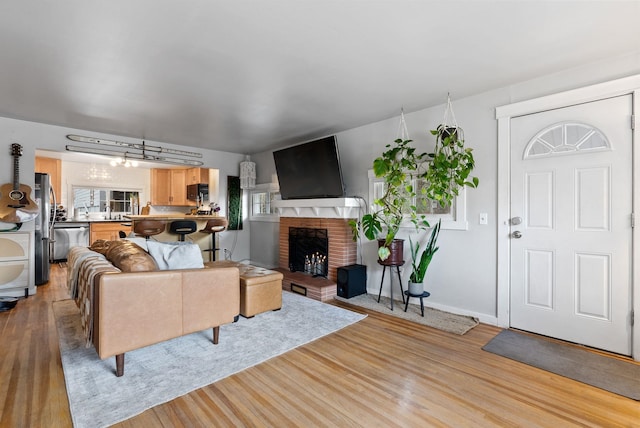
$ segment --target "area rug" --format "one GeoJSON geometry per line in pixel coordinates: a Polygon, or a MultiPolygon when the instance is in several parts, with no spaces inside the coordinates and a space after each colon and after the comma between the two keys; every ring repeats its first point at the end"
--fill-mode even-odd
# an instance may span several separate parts
{"type": "Polygon", "coordinates": [[[387,297],[382,296],[378,304],[378,295],[367,294],[364,294],[347,299],[336,296],[337,300],[389,315],[405,319],[441,330],[460,335],[464,334],[479,324],[479,321],[473,317],[458,315],[424,306],[424,317],[422,317],[419,304],[410,303],[406,313],[404,310],[405,304],[400,301],[394,300],[394,310],[390,310],[391,304],[391,300],[387,297]]]}
{"type": "Polygon", "coordinates": [[[343,328],[364,318],[363,315],[284,291],[282,310],[263,313],[249,319],[240,317],[239,322],[222,326],[218,345],[211,344],[211,329],[126,353],[125,374],[119,378],[115,376],[115,357],[100,360],[94,348],[85,348],[78,310],[72,300],[54,302],[53,309],[59,336],[62,361],[73,423],[75,427],[104,427],[130,418],[152,407],[166,402],[314,340],[343,328]]]}
{"type": "Polygon", "coordinates": [[[527,334],[523,334],[510,330],[504,330],[481,349],[499,355],[587,384],[636,400],[640,400],[640,365],[595,353],[569,345],[551,341],[527,334]]]}

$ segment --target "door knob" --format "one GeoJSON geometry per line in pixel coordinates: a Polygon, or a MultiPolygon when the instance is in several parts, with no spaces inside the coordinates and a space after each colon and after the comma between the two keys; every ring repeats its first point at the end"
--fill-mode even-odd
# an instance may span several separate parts
{"type": "Polygon", "coordinates": [[[522,218],[520,217],[514,217],[510,219],[510,224],[513,225],[518,225],[522,223],[522,218]]]}
{"type": "Polygon", "coordinates": [[[518,239],[522,237],[522,233],[519,231],[514,231],[511,236],[516,239],[518,239]]]}

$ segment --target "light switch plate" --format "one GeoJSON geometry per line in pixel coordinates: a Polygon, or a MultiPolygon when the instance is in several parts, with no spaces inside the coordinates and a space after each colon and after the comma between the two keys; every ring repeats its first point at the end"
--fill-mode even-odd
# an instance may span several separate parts
{"type": "Polygon", "coordinates": [[[486,213],[480,213],[479,216],[479,224],[482,225],[487,225],[488,223],[488,214],[486,213]]]}

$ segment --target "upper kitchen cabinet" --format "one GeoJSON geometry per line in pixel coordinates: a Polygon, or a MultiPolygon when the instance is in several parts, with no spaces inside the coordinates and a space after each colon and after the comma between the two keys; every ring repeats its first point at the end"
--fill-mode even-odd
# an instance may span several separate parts
{"type": "Polygon", "coordinates": [[[151,201],[152,205],[170,206],[188,206],[186,190],[187,182],[187,173],[191,170],[179,169],[151,169],[151,201]]]}
{"type": "Polygon", "coordinates": [[[60,159],[35,156],[35,172],[44,173],[49,174],[51,184],[54,190],[57,200],[60,201],[61,196],[61,174],[62,164],[60,159]]]}
{"type": "Polygon", "coordinates": [[[187,185],[194,184],[209,184],[209,168],[191,168],[187,170],[187,185]]]}

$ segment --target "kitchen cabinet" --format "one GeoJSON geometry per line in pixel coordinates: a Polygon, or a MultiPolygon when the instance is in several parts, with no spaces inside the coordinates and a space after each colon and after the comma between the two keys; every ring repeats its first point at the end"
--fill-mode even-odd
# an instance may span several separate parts
{"type": "Polygon", "coordinates": [[[56,196],[58,204],[61,200],[62,195],[61,194],[61,160],[52,158],[35,156],[35,172],[44,173],[48,174],[50,177],[50,181],[56,196]]]}
{"type": "Polygon", "coordinates": [[[119,232],[122,231],[128,235],[132,230],[131,226],[125,226],[119,222],[93,222],[90,226],[90,242],[92,243],[99,239],[108,240],[119,240],[119,232]]]}
{"type": "Polygon", "coordinates": [[[209,184],[209,168],[191,168],[187,170],[187,184],[209,184]]]}
{"type": "Polygon", "coordinates": [[[170,206],[188,206],[187,195],[187,169],[151,169],[151,201],[152,205],[170,206]]]}

